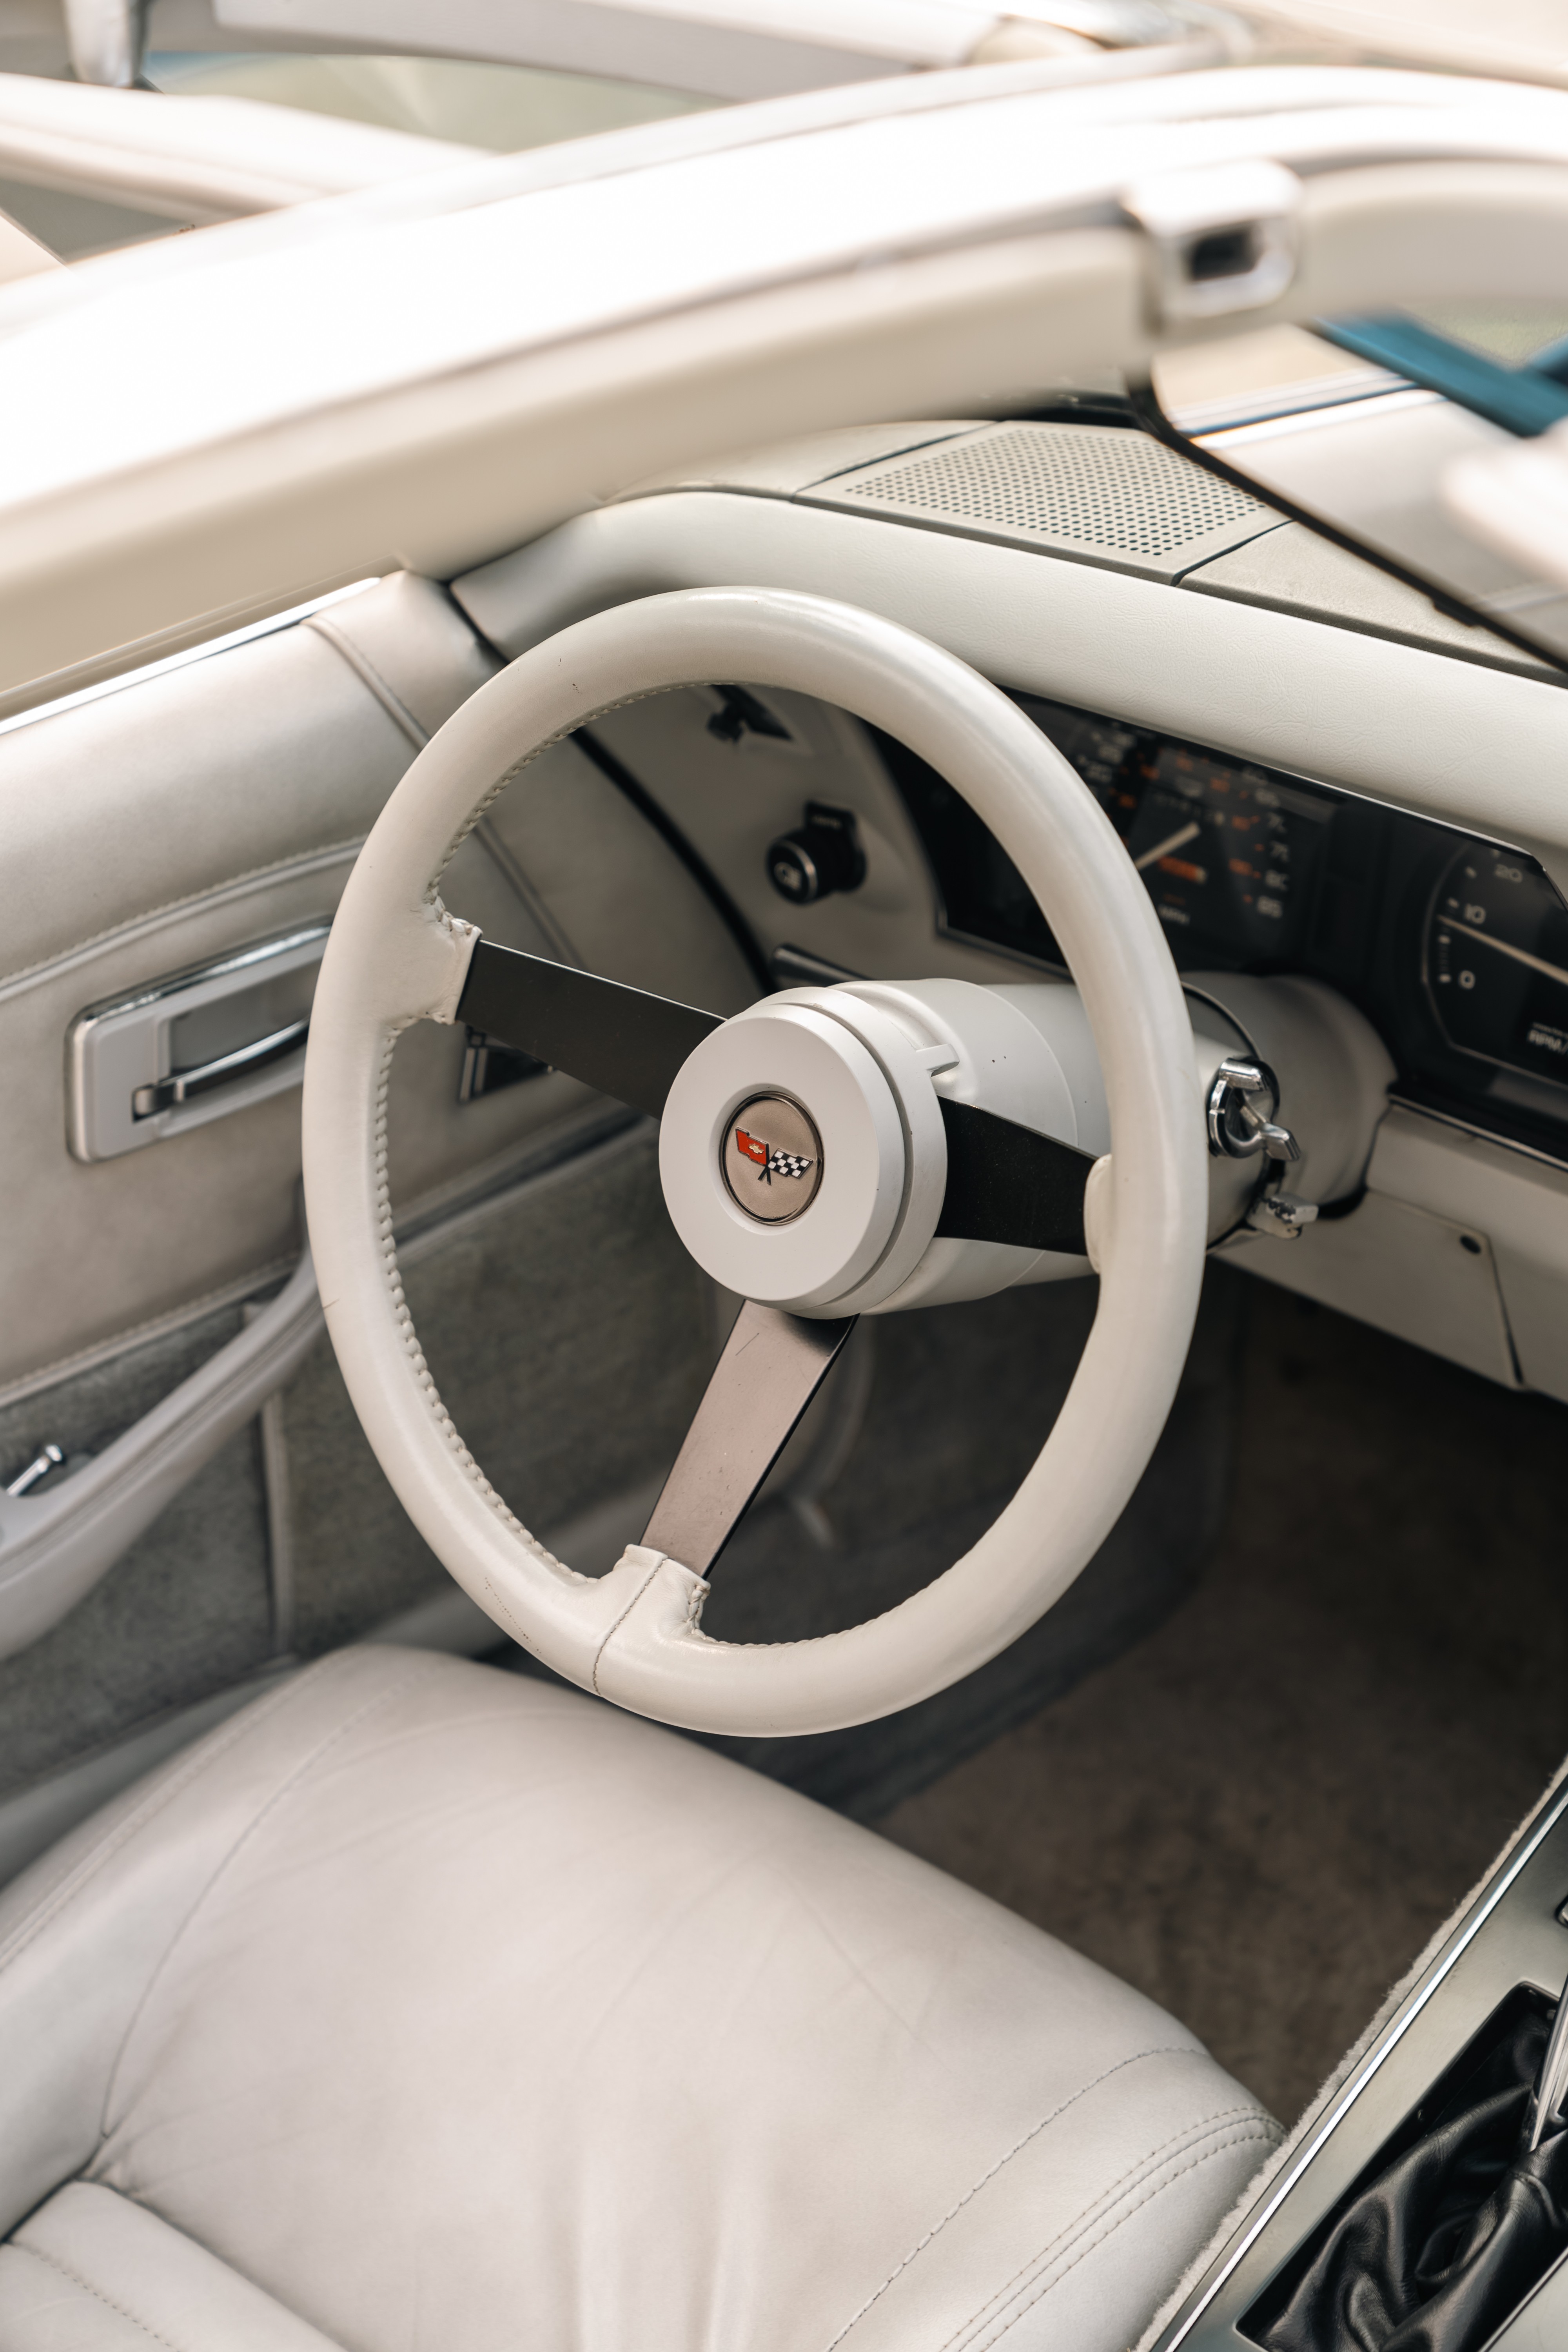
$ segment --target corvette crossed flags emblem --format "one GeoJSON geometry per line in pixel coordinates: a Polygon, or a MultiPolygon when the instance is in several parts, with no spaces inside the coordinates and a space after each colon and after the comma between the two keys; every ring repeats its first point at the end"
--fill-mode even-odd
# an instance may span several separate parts
{"type": "Polygon", "coordinates": [[[771,1182],[775,1175],[795,1179],[803,1178],[816,1163],[812,1158],[769,1147],[765,1142],[738,1127],[735,1130],[736,1148],[744,1157],[757,1165],[759,1181],[771,1182]]]}

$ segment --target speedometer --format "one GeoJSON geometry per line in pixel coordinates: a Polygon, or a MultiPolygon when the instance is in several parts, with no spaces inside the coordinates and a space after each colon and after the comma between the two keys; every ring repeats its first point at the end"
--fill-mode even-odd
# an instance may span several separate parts
{"type": "Polygon", "coordinates": [[[1215,948],[1227,956],[1279,961],[1299,952],[1331,807],[1317,796],[1255,769],[1173,744],[1165,744],[1124,835],[1134,863],[1143,874],[1160,918],[1174,939],[1197,952],[1215,948]]]}
{"type": "Polygon", "coordinates": [[[1320,787],[1110,719],[1026,696],[1022,705],[1071,761],[1110,818],[1144,879],[1180,968],[1208,964],[1281,966],[1300,960],[1310,930],[1329,829],[1338,803],[1320,787]]]}
{"type": "Polygon", "coordinates": [[[1537,862],[1514,851],[1474,841],[1458,852],[1442,876],[1429,915],[1426,955],[1426,978],[1437,1019],[1450,1044],[1459,1050],[1531,1075],[1568,1082],[1568,908],[1537,862]]]}

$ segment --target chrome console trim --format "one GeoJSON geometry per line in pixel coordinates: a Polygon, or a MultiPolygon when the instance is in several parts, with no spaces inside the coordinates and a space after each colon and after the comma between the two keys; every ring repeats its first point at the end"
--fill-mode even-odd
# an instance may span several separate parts
{"type": "Polygon", "coordinates": [[[1568,1811],[1568,1780],[1548,1793],[1535,1824],[1525,1832],[1426,1971],[1299,2148],[1269,2187],[1259,2207],[1247,2220],[1192,2305],[1181,2312],[1157,2340],[1153,2352],[1174,2352],[1185,2343],[1363,2091],[1384,2064],[1568,1811]]]}

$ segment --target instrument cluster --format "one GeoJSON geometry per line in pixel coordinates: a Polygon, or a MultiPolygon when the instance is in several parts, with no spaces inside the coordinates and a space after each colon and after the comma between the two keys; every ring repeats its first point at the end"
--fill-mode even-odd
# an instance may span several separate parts
{"type": "MultiPolygon", "coordinates": [[[[1108,815],[1142,876],[1180,969],[1307,973],[1332,985],[1367,1013],[1399,1065],[1401,1095],[1426,1108],[1568,1161],[1568,908],[1540,864],[1521,852],[1340,791],[1091,712],[1020,694],[1018,703],[1065,754],[1108,815]]],[[[877,740],[927,850],[950,932],[1061,970],[1061,953],[1016,867],[958,793],[902,746],[877,740]]]]}
{"type": "Polygon", "coordinates": [[[1303,787],[1254,767],[1131,729],[1109,727],[1086,714],[1031,700],[1025,705],[1078,769],[1121,835],[1183,961],[1292,961],[1300,951],[1331,807],[1303,787]]]}

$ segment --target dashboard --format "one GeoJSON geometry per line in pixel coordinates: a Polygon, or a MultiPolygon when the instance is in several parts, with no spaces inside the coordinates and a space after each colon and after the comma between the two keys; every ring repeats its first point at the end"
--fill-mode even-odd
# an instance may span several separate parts
{"type": "MultiPolygon", "coordinates": [[[[1071,547],[978,537],[963,517],[850,510],[860,491],[816,478],[847,448],[748,460],[743,487],[671,488],[602,507],[447,589],[399,573],[318,615],[7,735],[26,922],[12,947],[37,978],[6,1000],[7,1064],[26,1078],[10,1129],[9,1193],[37,1207],[11,1237],[12,1286],[29,1285],[16,1376],[276,1261],[294,1238],[298,1114],[284,1094],[104,1170],[62,1157],[61,1042],[87,1004],[329,918],[353,849],[413,754],[365,676],[392,678],[422,733],[433,733],[503,659],[640,583],[648,593],[726,579],[777,583],[882,611],[1008,685],[1103,807],[1141,873],[1181,970],[1316,981],[1354,1007],[1395,1063],[1398,1103],[1379,1121],[1364,1188],[1289,1247],[1255,1232],[1224,1244],[1235,1262],[1500,1381],[1568,1398],[1568,909],[1516,835],[1568,875],[1568,827],[1551,790],[1568,758],[1568,695],[1481,646],[1439,643],[1432,614],[1383,604],[1384,584],[1335,570],[1316,618],[1283,609],[1305,551],[1286,525],[1176,581],[1119,571],[1083,527],[1071,547]],[[92,836],[105,894],[89,983],[51,880],[92,836]],[[79,1277],[69,1294],[47,1274],[62,1235],[79,1277]],[[168,1247],[125,1248],[141,1222],[168,1247]],[[170,761],[171,709],[191,753],[170,761]],[[138,927],[167,901],[154,938],[138,927]]],[[[777,982],[912,974],[1000,984],[1063,969],[1057,943],[1000,845],[939,776],[845,710],[761,685],[727,681],[617,705],[535,763],[467,846],[453,903],[492,936],[723,1013],[777,982]],[[814,899],[797,888],[806,856],[830,889],[814,899]]],[[[517,1065],[497,1069],[432,1027],[399,1049],[401,1187],[412,1199],[514,1149],[569,1110],[570,1082],[517,1065]]],[[[1101,469],[1132,436],[1105,432],[1093,444],[1101,469]]],[[[892,428],[847,436],[868,460],[892,428]]]]}
{"type": "MultiPolygon", "coordinates": [[[[1404,1099],[1555,1158],[1568,1157],[1568,908],[1537,861],[1515,849],[1374,802],[1099,714],[1021,694],[1014,698],[1071,762],[1111,820],[1143,877],[1180,970],[1305,974],[1331,985],[1363,1012],[1394,1056],[1404,1099]]],[[[1058,948],[1016,868],[958,793],[905,747],[880,736],[877,744],[928,854],[948,933],[1064,970],[1058,948]]]]}

